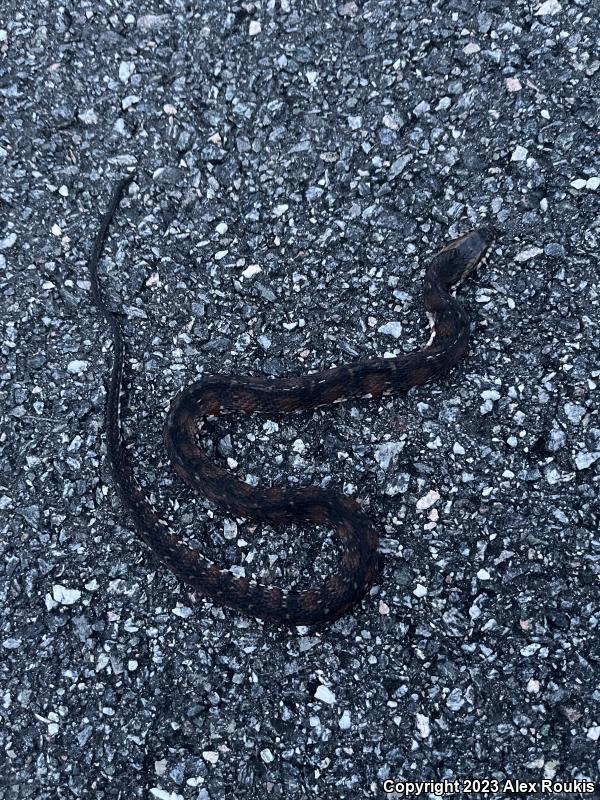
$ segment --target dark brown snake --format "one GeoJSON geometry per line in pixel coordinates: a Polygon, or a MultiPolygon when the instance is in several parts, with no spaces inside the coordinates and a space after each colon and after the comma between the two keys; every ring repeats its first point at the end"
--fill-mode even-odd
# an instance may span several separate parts
{"type": "Polygon", "coordinates": [[[490,226],[479,227],[451,242],[432,259],[425,276],[423,299],[432,329],[431,339],[422,350],[396,357],[361,360],[312,374],[274,379],[209,374],[182,390],[173,400],[164,426],[164,441],[175,471],[190,486],[234,516],[276,525],[307,522],[335,528],[343,548],[338,570],[317,587],[304,590],[268,586],[235,574],[186,544],[153,505],[134,475],[134,460],[124,441],[121,417],[125,348],[120,319],[107,305],[99,285],[98,264],[111,220],[126,187],[132,179],[131,175],[117,183],[95,239],[89,265],[92,299],[111,329],[114,351],[106,408],[107,452],[116,488],[135,525],[137,534],[179,579],[213,601],[265,620],[286,625],[314,625],[335,620],[356,605],[380,576],[382,565],[376,527],[353,498],[317,487],[301,488],[274,487],[261,489],[237,479],[207,457],[199,445],[199,430],[206,418],[234,412],[272,414],[282,412],[310,411],[352,398],[374,398],[399,393],[437,378],[453,367],[466,352],[469,333],[469,315],[451,293],[487,257],[499,234],[490,226]]]}

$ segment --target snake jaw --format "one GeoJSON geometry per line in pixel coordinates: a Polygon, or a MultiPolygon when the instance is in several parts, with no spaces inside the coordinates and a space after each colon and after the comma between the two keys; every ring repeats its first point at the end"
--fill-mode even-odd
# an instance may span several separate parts
{"type": "Polygon", "coordinates": [[[488,259],[493,245],[493,243],[486,247],[482,254],[475,259],[471,260],[455,282],[451,284],[452,291],[454,291],[460,287],[472,273],[477,268],[484,266],[488,259]]]}

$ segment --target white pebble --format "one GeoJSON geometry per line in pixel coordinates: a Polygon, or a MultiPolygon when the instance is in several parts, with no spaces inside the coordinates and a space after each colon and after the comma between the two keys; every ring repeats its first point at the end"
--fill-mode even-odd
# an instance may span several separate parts
{"type": "Polygon", "coordinates": [[[44,598],[44,602],[47,610],[50,611],[54,609],[58,604],[53,600],[52,596],[48,593],[46,593],[44,598]]]}
{"type": "Polygon", "coordinates": [[[193,613],[191,608],[186,606],[179,606],[181,607],[176,607],[172,609],[172,613],[176,616],[180,618],[185,619],[189,618],[193,613]]]}
{"type": "Polygon", "coordinates": [[[78,119],[84,124],[95,124],[98,122],[98,118],[96,114],[93,109],[89,109],[82,112],[78,113],[78,119]]]}
{"type": "Polygon", "coordinates": [[[545,0],[537,10],[534,14],[538,16],[553,15],[561,11],[562,7],[558,0],[545,0]]]}
{"type": "Polygon", "coordinates": [[[575,464],[577,469],[580,470],[587,469],[599,459],[600,459],[600,451],[596,451],[592,452],[580,452],[575,458],[575,464]]]}
{"type": "Polygon", "coordinates": [[[417,713],[416,716],[416,727],[419,734],[421,738],[425,739],[429,737],[430,733],[430,726],[429,717],[423,714],[417,713]]]}
{"type": "Polygon", "coordinates": [[[514,150],[511,157],[511,161],[520,162],[524,161],[527,157],[528,153],[528,149],[520,145],[517,145],[514,150]]]}
{"type": "Polygon", "coordinates": [[[543,253],[543,249],[538,247],[534,246],[521,251],[515,256],[515,261],[521,263],[529,260],[543,253]]]}
{"type": "Polygon", "coordinates": [[[351,715],[349,711],[345,710],[339,720],[338,724],[341,730],[348,730],[351,726],[351,715]]]}
{"type": "Polygon", "coordinates": [[[579,424],[585,415],[586,411],[584,407],[579,404],[575,403],[568,402],[564,404],[563,409],[565,414],[571,423],[575,424],[579,424]]]}
{"type": "Polygon", "coordinates": [[[338,7],[338,13],[342,16],[346,16],[353,17],[357,14],[359,10],[357,4],[354,2],[347,2],[338,7]]]}
{"type": "Polygon", "coordinates": [[[521,648],[520,652],[524,657],[528,657],[533,655],[540,649],[541,645],[538,643],[532,643],[528,645],[521,648]]]}
{"type": "Polygon", "coordinates": [[[126,110],[141,100],[141,97],[137,95],[129,95],[123,99],[121,103],[122,110],[126,110]]]}
{"type": "Polygon", "coordinates": [[[512,93],[512,92],[521,91],[522,87],[521,83],[518,78],[511,78],[506,79],[505,83],[508,91],[512,93]]]}
{"type": "Polygon", "coordinates": [[[489,580],[491,577],[490,573],[486,570],[486,569],[482,568],[477,572],[477,578],[482,581],[489,580]]]}
{"type": "Polygon", "coordinates": [[[7,236],[0,240],[0,250],[8,249],[14,245],[17,240],[17,235],[13,232],[7,235],[7,236]]]}
{"type": "Polygon", "coordinates": [[[446,700],[446,704],[450,710],[455,711],[459,711],[464,705],[466,701],[460,689],[456,688],[451,691],[446,700]]]}
{"type": "Polygon", "coordinates": [[[119,70],[119,78],[122,82],[126,83],[134,72],[135,70],[135,63],[123,61],[120,65],[119,70]]]}
{"type": "Polygon", "coordinates": [[[228,230],[228,226],[226,222],[221,222],[215,227],[216,232],[220,235],[224,235],[227,231],[228,230]]]}
{"type": "Polygon", "coordinates": [[[320,684],[316,690],[314,695],[315,699],[330,705],[334,704],[336,701],[335,695],[329,688],[322,684],[320,684]]]}
{"type": "Polygon", "coordinates": [[[260,21],[252,20],[249,25],[249,35],[254,36],[260,34],[262,29],[260,21]]]}
{"type": "Polygon", "coordinates": [[[150,790],[151,795],[158,800],[183,800],[183,796],[177,793],[172,793],[162,789],[158,787],[152,787],[150,790]]]}
{"type": "Polygon", "coordinates": [[[73,360],[68,364],[67,369],[69,373],[76,374],[80,374],[84,373],[87,369],[88,365],[88,361],[84,360],[73,360]]]}
{"type": "Polygon", "coordinates": [[[262,272],[262,268],[256,264],[250,264],[244,271],[243,269],[242,275],[246,278],[250,278],[262,272]]]}
{"type": "Polygon", "coordinates": [[[378,332],[384,334],[393,336],[395,338],[399,338],[402,333],[402,324],[398,321],[391,321],[384,324],[378,328],[378,332]]]}
{"type": "Polygon", "coordinates": [[[415,507],[419,510],[424,510],[428,509],[436,503],[440,498],[440,494],[434,490],[430,490],[427,494],[418,500],[415,507]]]}
{"type": "Polygon", "coordinates": [[[589,728],[587,732],[587,737],[593,741],[598,741],[600,738],[600,725],[596,725],[589,728]]]}
{"type": "Polygon", "coordinates": [[[261,758],[262,759],[264,763],[268,764],[273,762],[275,757],[274,756],[270,750],[271,749],[265,748],[260,752],[261,758]]]}
{"type": "Polygon", "coordinates": [[[72,605],[79,601],[81,596],[81,592],[75,589],[70,589],[61,584],[55,584],[52,591],[53,599],[58,603],[65,605],[72,605]]]}
{"type": "Polygon", "coordinates": [[[428,591],[426,587],[419,583],[418,583],[415,588],[413,592],[413,593],[417,598],[421,598],[426,596],[428,591]]]}
{"type": "Polygon", "coordinates": [[[413,157],[411,152],[400,157],[393,162],[388,172],[388,180],[392,180],[403,172],[406,167],[413,157]]]}
{"type": "Polygon", "coordinates": [[[141,30],[145,32],[163,27],[171,23],[171,16],[168,14],[157,15],[151,14],[146,14],[138,17],[137,20],[137,27],[141,30]]]}
{"type": "Polygon", "coordinates": [[[202,751],[202,758],[209,763],[214,764],[218,762],[219,756],[218,752],[214,751],[202,751]]]}
{"type": "Polygon", "coordinates": [[[385,442],[377,447],[375,450],[375,459],[379,465],[383,470],[387,470],[391,463],[395,462],[402,451],[404,447],[404,442],[385,442]]]}
{"type": "Polygon", "coordinates": [[[548,779],[552,779],[556,774],[560,763],[554,760],[549,760],[543,764],[543,777],[548,779]]]}

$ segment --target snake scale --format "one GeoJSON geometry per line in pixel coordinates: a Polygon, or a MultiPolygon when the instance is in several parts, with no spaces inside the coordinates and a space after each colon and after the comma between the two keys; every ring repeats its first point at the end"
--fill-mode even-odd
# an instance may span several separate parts
{"type": "Polygon", "coordinates": [[[342,551],[337,570],[316,587],[307,589],[283,589],[237,575],[186,544],[151,502],[135,476],[133,456],[125,443],[121,415],[125,361],[125,343],[119,316],[109,308],[100,287],[98,267],[109,225],[132,175],[117,183],[93,244],[89,265],[92,300],[112,331],[113,361],[107,394],[106,413],[107,454],[115,487],[134,524],[138,535],[165,566],[182,581],[207,598],[265,621],[286,625],[315,625],[335,620],[355,606],[380,576],[382,565],[377,528],[353,498],[321,488],[256,487],[239,480],[208,457],[199,445],[199,431],[206,419],[229,413],[265,413],[310,411],[352,398],[377,398],[406,391],[445,374],[465,354],[469,333],[469,316],[452,292],[486,258],[499,235],[492,226],[482,226],[452,241],[433,258],[426,272],[422,299],[431,324],[431,338],[422,350],[394,357],[360,360],[312,374],[273,379],[230,375],[207,375],[183,389],[171,402],[164,428],[164,441],[175,472],[193,489],[232,515],[274,525],[308,522],[333,528],[341,540],[342,551]]]}

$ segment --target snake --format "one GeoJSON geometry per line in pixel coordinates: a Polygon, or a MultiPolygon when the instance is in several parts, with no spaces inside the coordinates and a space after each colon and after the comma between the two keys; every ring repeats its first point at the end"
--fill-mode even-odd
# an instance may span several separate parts
{"type": "Polygon", "coordinates": [[[383,563],[377,526],[354,498],[328,488],[275,486],[263,488],[247,483],[209,457],[201,445],[200,432],[207,421],[225,414],[269,414],[309,412],[354,398],[370,400],[406,392],[444,375],[467,353],[470,324],[467,309],[456,299],[455,291],[474,269],[484,263],[500,235],[495,226],[484,223],[451,241],[433,257],[424,274],[423,302],[432,331],[429,340],[420,350],[391,357],[361,359],[313,373],[273,378],[204,373],[199,380],[182,389],[171,401],[162,433],[173,471],[200,495],[235,517],[275,526],[307,523],[334,529],[341,545],[339,558],[332,572],[316,586],[283,588],[265,583],[216,562],[185,541],[152,502],[136,476],[137,463],[125,439],[122,418],[126,348],[120,313],[111,310],[102,290],[98,270],[111,221],[134,174],[130,174],[116,183],[94,240],[88,266],[92,301],[110,330],[112,341],[112,365],[107,389],[105,414],[106,448],[113,483],[139,537],[167,569],[200,596],[247,615],[281,626],[317,626],[335,621],[358,605],[382,577],[383,563]]]}

